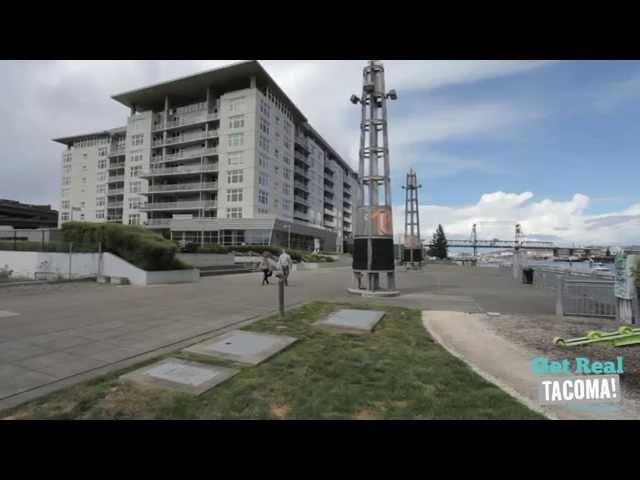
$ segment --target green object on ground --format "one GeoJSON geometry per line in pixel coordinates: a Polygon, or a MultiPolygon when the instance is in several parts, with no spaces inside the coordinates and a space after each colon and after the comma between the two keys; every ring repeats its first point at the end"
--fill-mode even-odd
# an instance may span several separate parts
{"type": "Polygon", "coordinates": [[[594,343],[607,343],[616,347],[640,344],[640,328],[635,328],[628,326],[623,326],[613,332],[591,331],[587,332],[586,336],[567,339],[558,337],[554,338],[553,343],[559,346],[571,346],[586,345],[594,343]]]}

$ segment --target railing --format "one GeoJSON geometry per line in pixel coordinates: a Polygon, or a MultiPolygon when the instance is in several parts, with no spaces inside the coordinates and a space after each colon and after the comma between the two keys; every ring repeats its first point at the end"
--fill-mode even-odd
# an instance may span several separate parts
{"type": "Polygon", "coordinates": [[[107,209],[119,209],[123,208],[123,202],[108,202],[107,205],[107,209]]]}
{"type": "Polygon", "coordinates": [[[123,155],[125,154],[125,146],[123,145],[124,146],[112,147],[111,148],[108,156],[123,155]]]}
{"type": "Polygon", "coordinates": [[[170,225],[171,220],[169,217],[168,219],[164,218],[162,219],[151,219],[147,220],[146,225],[149,226],[166,226],[170,225]]]}
{"type": "Polygon", "coordinates": [[[557,287],[557,291],[556,314],[560,316],[566,315],[577,316],[599,317],[616,318],[616,310],[617,306],[616,298],[614,294],[614,280],[582,280],[560,277],[557,287]]]}
{"type": "Polygon", "coordinates": [[[308,186],[303,182],[295,180],[294,183],[294,187],[297,187],[306,191],[308,191],[308,186]]]}
{"type": "Polygon", "coordinates": [[[123,161],[124,162],[111,163],[109,164],[108,169],[109,170],[124,169],[125,167],[125,162],[123,161]]]}
{"type": "Polygon", "coordinates": [[[117,176],[110,176],[108,177],[108,181],[109,183],[118,182],[123,182],[125,178],[124,175],[119,175],[117,176]]]}
{"type": "Polygon", "coordinates": [[[294,202],[296,202],[304,205],[308,207],[309,203],[307,199],[301,196],[295,195],[294,196],[294,202]]]}
{"type": "Polygon", "coordinates": [[[122,217],[108,217],[107,220],[107,222],[112,223],[121,223],[122,221],[122,217]]]}
{"type": "Polygon", "coordinates": [[[158,210],[167,209],[172,210],[189,209],[216,208],[218,202],[214,201],[184,201],[180,202],[162,202],[148,203],[140,207],[141,210],[158,210]]]}
{"type": "Polygon", "coordinates": [[[308,175],[306,170],[298,166],[295,166],[294,169],[294,173],[298,173],[300,175],[306,176],[308,175]]]}
{"type": "Polygon", "coordinates": [[[118,189],[111,189],[107,190],[107,195],[117,195],[124,194],[124,189],[122,188],[118,189]]]}
{"type": "Polygon", "coordinates": [[[215,182],[199,182],[195,183],[170,184],[160,185],[150,185],[147,193],[152,193],[173,191],[206,190],[217,189],[219,183],[215,182]]]}
{"type": "Polygon", "coordinates": [[[167,175],[176,174],[182,174],[212,172],[218,171],[218,163],[211,164],[188,166],[184,166],[164,168],[154,168],[141,172],[140,177],[146,177],[167,175]]]}

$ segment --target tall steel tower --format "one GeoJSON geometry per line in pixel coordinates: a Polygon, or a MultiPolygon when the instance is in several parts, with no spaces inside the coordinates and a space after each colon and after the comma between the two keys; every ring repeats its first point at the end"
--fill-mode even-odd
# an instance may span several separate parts
{"type": "Polygon", "coordinates": [[[406,190],[405,213],[405,232],[403,262],[409,267],[414,268],[422,266],[422,245],[420,239],[418,189],[422,187],[417,182],[416,173],[412,167],[407,174],[406,179],[406,185],[401,187],[406,190]]]}
{"type": "Polygon", "coordinates": [[[395,289],[395,268],[390,183],[390,169],[387,127],[387,98],[398,99],[394,89],[386,93],[383,63],[371,59],[363,70],[363,87],[361,99],[353,94],[350,99],[352,103],[361,105],[361,131],[359,157],[359,186],[357,199],[353,259],[353,275],[354,287],[348,290],[352,293],[370,295],[396,295],[400,293],[395,289]],[[386,288],[382,287],[380,278],[386,276],[386,288]]]}

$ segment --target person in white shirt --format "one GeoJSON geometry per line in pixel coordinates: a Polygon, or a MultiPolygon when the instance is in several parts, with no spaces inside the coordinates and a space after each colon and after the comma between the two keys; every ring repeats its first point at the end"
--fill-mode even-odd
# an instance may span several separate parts
{"type": "Polygon", "coordinates": [[[292,260],[288,253],[283,249],[278,261],[280,268],[283,272],[284,280],[285,285],[288,286],[288,279],[290,271],[290,267],[292,260]]]}

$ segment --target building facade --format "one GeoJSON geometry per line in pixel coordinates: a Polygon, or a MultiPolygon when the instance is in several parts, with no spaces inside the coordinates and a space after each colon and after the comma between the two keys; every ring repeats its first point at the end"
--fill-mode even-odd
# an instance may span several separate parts
{"type": "Polygon", "coordinates": [[[124,93],[111,97],[131,109],[125,126],[100,132],[54,139],[67,147],[62,156],[62,194],[60,224],[73,220],[146,225],[170,238],[201,244],[239,245],[243,244],[278,245],[310,250],[317,244],[325,251],[342,251],[352,238],[352,209],[358,184],[356,173],[309,124],[304,116],[257,61],[249,61],[124,93]]]}
{"type": "Polygon", "coordinates": [[[58,211],[52,209],[50,205],[35,205],[25,204],[15,201],[4,199],[0,199],[0,226],[7,226],[19,229],[54,228],[58,225],[58,211]]]}

